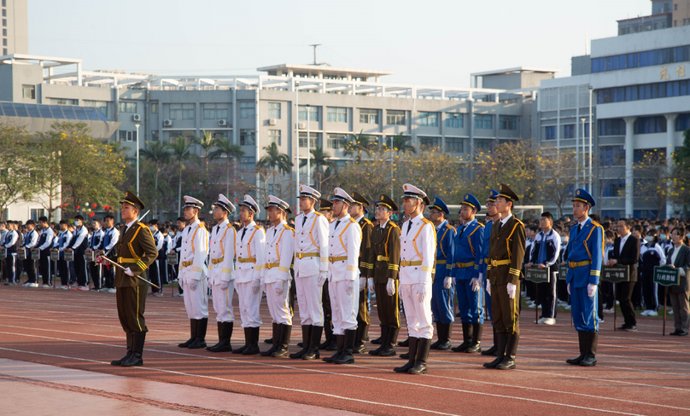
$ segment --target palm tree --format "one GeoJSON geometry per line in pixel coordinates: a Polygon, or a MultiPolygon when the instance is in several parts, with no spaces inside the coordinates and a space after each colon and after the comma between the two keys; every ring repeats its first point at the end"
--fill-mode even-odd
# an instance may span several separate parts
{"type": "Polygon", "coordinates": [[[363,134],[360,130],[360,133],[356,135],[350,135],[349,139],[345,140],[343,147],[345,156],[356,155],[355,159],[357,163],[360,163],[362,159],[362,153],[365,153],[368,157],[376,146],[376,142],[372,140],[372,136],[363,134]]]}
{"type": "Polygon", "coordinates": [[[204,165],[205,180],[205,184],[208,185],[209,177],[209,154],[214,146],[216,141],[216,140],[212,132],[204,130],[201,138],[194,138],[193,142],[201,147],[202,151],[202,157],[204,165]]]}
{"type": "Polygon", "coordinates": [[[156,218],[159,217],[158,205],[159,203],[159,176],[163,166],[169,162],[171,157],[170,149],[166,145],[159,141],[155,141],[151,142],[146,142],[145,148],[141,150],[141,155],[144,159],[148,160],[154,164],[155,171],[154,180],[154,210],[156,218]]]}
{"type": "Polygon", "coordinates": [[[184,169],[184,163],[192,157],[191,146],[183,136],[178,136],[176,139],[168,144],[171,151],[171,155],[178,168],[178,217],[181,213],[182,187],[182,172],[184,169]]]}
{"type": "MultiPolygon", "coordinates": [[[[335,164],[328,153],[324,152],[322,147],[317,147],[310,150],[311,155],[310,160],[311,165],[314,169],[313,174],[313,183],[317,185],[319,192],[323,183],[335,175],[335,164]]],[[[305,166],[307,163],[306,159],[299,162],[301,167],[305,166]]]]}
{"type": "MultiPolygon", "coordinates": [[[[392,149],[399,153],[405,153],[407,152],[416,153],[416,150],[414,146],[410,144],[411,138],[408,136],[406,136],[399,134],[392,137],[392,149]]],[[[390,150],[391,144],[389,139],[384,145],[384,146],[390,150]]]]}
{"type": "Polygon", "coordinates": [[[235,161],[239,160],[244,156],[244,152],[241,147],[241,146],[233,144],[229,138],[220,138],[215,140],[215,149],[208,154],[209,159],[216,159],[225,158],[226,170],[226,191],[225,195],[229,197],[230,170],[235,161]]]}
{"type": "Polygon", "coordinates": [[[280,152],[276,143],[275,142],[263,148],[267,154],[257,162],[257,168],[264,170],[270,171],[272,178],[272,184],[275,193],[275,183],[276,175],[280,173],[289,173],[292,167],[292,163],[288,155],[280,152]]]}

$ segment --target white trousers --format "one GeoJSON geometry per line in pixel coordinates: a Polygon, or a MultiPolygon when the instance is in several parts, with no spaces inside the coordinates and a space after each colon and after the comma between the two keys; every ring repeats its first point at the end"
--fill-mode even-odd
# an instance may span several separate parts
{"type": "Polygon", "coordinates": [[[323,326],[324,322],[322,299],[322,295],[323,287],[318,284],[319,275],[307,276],[301,276],[297,275],[295,279],[296,289],[301,325],[323,326]]]}
{"type": "Polygon", "coordinates": [[[357,329],[357,318],[359,303],[359,280],[342,280],[340,281],[329,281],[329,295],[331,303],[331,309],[333,328],[334,335],[344,335],[345,330],[353,330],[357,329]]]}
{"type": "Polygon", "coordinates": [[[221,289],[220,284],[211,285],[212,294],[213,308],[216,314],[216,318],[217,322],[233,322],[234,320],[233,304],[234,288],[234,281],[230,281],[227,289],[221,289]]]}
{"type": "Polygon", "coordinates": [[[198,319],[208,318],[208,308],[207,285],[207,280],[204,276],[198,283],[196,288],[192,289],[190,285],[190,280],[186,279],[182,282],[184,304],[189,319],[199,320],[198,319]]]}
{"type": "Polygon", "coordinates": [[[268,308],[273,321],[273,323],[279,324],[292,325],[292,315],[290,309],[289,303],[290,281],[285,281],[282,280],[266,284],[265,290],[268,308]],[[281,294],[276,293],[282,288],[281,294]]]}
{"type": "Polygon", "coordinates": [[[433,339],[433,330],[431,306],[432,288],[432,282],[427,283],[407,284],[402,284],[399,286],[401,300],[402,298],[407,324],[408,333],[409,337],[433,339]],[[417,292],[423,286],[424,290],[424,294],[421,301],[417,292]]]}
{"type": "Polygon", "coordinates": [[[235,289],[238,295],[241,324],[242,328],[260,327],[262,323],[260,316],[260,306],[262,295],[261,290],[254,292],[254,282],[235,282],[235,289]]]}

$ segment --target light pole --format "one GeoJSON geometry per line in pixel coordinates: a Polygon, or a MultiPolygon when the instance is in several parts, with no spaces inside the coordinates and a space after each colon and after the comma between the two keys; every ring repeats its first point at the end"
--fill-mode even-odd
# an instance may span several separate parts
{"type": "Polygon", "coordinates": [[[307,184],[311,185],[310,168],[310,162],[311,158],[310,151],[310,106],[308,103],[306,106],[306,112],[307,134],[307,176],[306,174],[307,180],[306,178],[307,184]]]}
{"type": "Polygon", "coordinates": [[[135,152],[136,166],[136,192],[137,196],[140,196],[139,191],[140,193],[140,159],[139,132],[140,122],[135,122],[136,136],[136,148],[135,152]]]}

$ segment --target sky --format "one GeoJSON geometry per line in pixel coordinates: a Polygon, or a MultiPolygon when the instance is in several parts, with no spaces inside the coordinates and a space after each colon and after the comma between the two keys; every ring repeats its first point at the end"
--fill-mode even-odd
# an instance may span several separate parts
{"type": "Polygon", "coordinates": [[[29,0],[29,53],[83,59],[85,70],[108,69],[171,75],[255,75],[258,67],[284,63],[305,64],[312,62],[312,49],[308,44],[320,43],[316,61],[334,66],[392,72],[382,80],[392,83],[468,88],[471,73],[518,66],[536,67],[558,71],[558,76],[570,75],[570,57],[588,53],[590,39],[616,36],[616,20],[651,14],[651,0],[396,0],[350,0],[346,1],[270,0],[235,1],[231,0],[99,0],[29,0]]]}

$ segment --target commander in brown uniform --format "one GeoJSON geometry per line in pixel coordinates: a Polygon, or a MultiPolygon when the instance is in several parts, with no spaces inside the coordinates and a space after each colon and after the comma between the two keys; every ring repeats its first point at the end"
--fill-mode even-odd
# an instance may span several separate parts
{"type": "Polygon", "coordinates": [[[487,288],[491,294],[492,319],[496,338],[497,358],[491,362],[485,363],[483,367],[507,370],[515,368],[515,358],[519,337],[519,305],[520,279],[525,250],[525,228],[523,223],[512,215],[513,203],[519,201],[518,197],[506,184],[501,184],[495,203],[500,219],[493,225],[490,238],[489,257],[487,268],[488,279],[487,288]]]}
{"type": "Polygon", "coordinates": [[[399,282],[398,277],[400,258],[400,229],[397,224],[391,221],[391,214],[399,209],[394,201],[386,195],[381,195],[376,202],[376,223],[371,237],[374,287],[377,301],[377,308],[381,329],[381,343],[379,348],[369,351],[369,355],[384,356],[394,356],[396,353],[393,346],[395,345],[400,326],[399,311],[399,282]]]}
{"type": "MultiPolygon", "coordinates": [[[[364,340],[368,340],[368,329],[369,321],[368,306],[367,285],[373,277],[373,262],[371,256],[371,237],[374,226],[372,222],[365,216],[366,208],[369,204],[366,198],[357,192],[353,192],[352,196],[354,203],[350,206],[349,211],[350,216],[360,225],[362,232],[362,237],[359,258],[359,302],[357,320],[357,327],[354,354],[360,354],[366,352],[364,340]]],[[[374,290],[370,286],[369,290],[374,290]]]]}
{"type": "Polygon", "coordinates": [[[127,353],[123,358],[111,362],[111,365],[128,367],[143,365],[142,355],[147,328],[144,320],[145,300],[148,289],[147,283],[139,278],[157,258],[158,252],[154,239],[150,230],[146,225],[138,221],[139,212],[145,208],[140,198],[128,191],[121,201],[121,217],[124,224],[120,231],[120,237],[110,258],[126,269],[117,268],[115,272],[116,301],[120,323],[126,334],[127,342],[127,353]]]}

